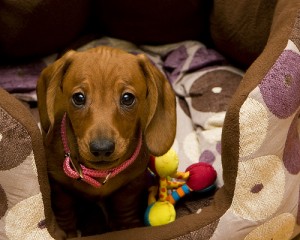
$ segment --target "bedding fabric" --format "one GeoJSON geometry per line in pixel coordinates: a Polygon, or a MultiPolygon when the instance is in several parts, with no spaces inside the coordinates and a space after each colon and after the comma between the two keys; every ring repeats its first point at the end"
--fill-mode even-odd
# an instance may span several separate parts
{"type": "Polygon", "coordinates": [[[0,166],[0,239],[30,239],[34,240],[49,239],[62,239],[63,233],[58,229],[50,207],[50,192],[46,170],[46,166],[44,153],[41,136],[40,132],[34,119],[29,111],[25,106],[3,89],[0,89],[0,100],[1,104],[0,109],[0,153],[1,157],[0,166]]]}
{"type": "MultiPolygon", "coordinates": [[[[216,1],[212,17],[212,35],[218,48],[223,53],[248,67],[245,73],[227,63],[226,59],[217,52],[196,41],[188,41],[160,46],[137,46],[129,42],[108,38],[97,39],[81,47],[78,51],[101,45],[107,45],[124,49],[134,54],[145,53],[157,67],[163,71],[170,81],[177,96],[178,129],[176,139],[172,147],[178,153],[180,161],[179,170],[184,170],[190,164],[200,161],[210,162],[218,171],[217,185],[218,189],[213,198],[201,199],[200,204],[190,210],[189,215],[180,216],[172,223],[157,227],[144,227],[79,238],[88,240],[121,239],[140,240],[142,235],[145,240],[175,239],[216,240],[292,239],[300,234],[300,140],[299,136],[300,94],[300,4],[298,0],[255,1],[258,8],[251,6],[247,7],[236,0],[216,1]],[[237,34],[233,37],[230,32],[218,32],[218,23],[222,23],[226,27],[238,26],[232,31],[237,34]],[[245,17],[241,25],[236,25],[236,10],[245,17]],[[245,32],[250,25],[249,41],[245,41],[245,32]],[[255,20],[263,24],[252,32],[255,20]],[[251,41],[256,37],[263,42],[251,41]],[[228,44],[221,45],[223,38],[228,44]],[[227,39],[221,34],[229,34],[227,39]],[[236,46],[233,52],[229,51],[236,46]]],[[[18,109],[23,109],[10,94],[1,90],[0,99],[0,149],[2,157],[0,167],[0,236],[6,239],[36,239],[31,236],[47,239],[61,239],[62,236],[55,223],[49,203],[49,188],[40,136],[33,119],[24,117],[29,115],[18,109]],[[18,223],[18,231],[12,231],[13,223],[18,223]],[[10,143],[14,143],[12,151],[8,151],[10,143]],[[29,189],[27,183],[35,187],[29,189]],[[28,180],[20,181],[21,176],[28,180]]],[[[13,94],[32,93],[32,87],[15,92],[16,84],[9,90],[13,94]]],[[[42,60],[42,64],[48,64],[54,61],[56,54],[42,60]]],[[[8,71],[10,77],[17,72],[13,69],[1,69],[2,73],[8,71]]],[[[22,81],[23,76],[15,78],[22,81]]],[[[8,81],[0,81],[4,85],[8,81]]]]}

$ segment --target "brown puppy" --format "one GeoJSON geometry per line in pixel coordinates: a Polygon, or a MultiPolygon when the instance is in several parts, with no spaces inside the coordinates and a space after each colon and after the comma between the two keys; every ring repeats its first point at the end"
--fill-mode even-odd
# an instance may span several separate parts
{"type": "Polygon", "coordinates": [[[53,208],[59,224],[69,237],[76,236],[76,216],[74,206],[74,200],[80,195],[101,203],[108,199],[110,207],[108,213],[112,215],[114,229],[134,227],[142,224],[140,213],[141,195],[146,186],[146,169],[150,155],[162,155],[170,148],[174,140],[176,124],[175,97],[170,85],[165,78],[144,55],[133,55],[118,49],[107,47],[99,47],[83,52],[69,51],[61,58],[45,69],[42,73],[37,85],[38,102],[41,124],[43,132],[51,188],[53,208]]]}

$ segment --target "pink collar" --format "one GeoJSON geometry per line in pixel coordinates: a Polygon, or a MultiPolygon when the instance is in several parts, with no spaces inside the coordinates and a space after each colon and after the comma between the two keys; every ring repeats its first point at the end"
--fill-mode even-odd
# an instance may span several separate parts
{"type": "Polygon", "coordinates": [[[99,188],[107,182],[111,178],[123,171],[133,163],[139,154],[142,144],[142,134],[140,133],[139,141],[137,146],[132,156],[127,160],[117,167],[111,169],[103,170],[98,170],[90,169],[81,164],[77,168],[76,166],[71,158],[70,154],[71,155],[67,140],[66,127],[66,113],[65,113],[62,120],[61,125],[61,136],[65,154],[65,159],[63,165],[63,169],[66,175],[74,179],[80,179],[89,184],[97,188],[99,188]],[[94,178],[104,178],[104,181],[101,183],[94,178]]]}

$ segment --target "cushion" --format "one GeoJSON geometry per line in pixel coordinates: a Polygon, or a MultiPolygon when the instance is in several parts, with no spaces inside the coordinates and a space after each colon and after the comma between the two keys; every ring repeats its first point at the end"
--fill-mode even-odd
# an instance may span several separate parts
{"type": "Polygon", "coordinates": [[[50,206],[50,192],[47,174],[45,158],[41,136],[41,134],[34,119],[28,109],[20,102],[4,90],[0,88],[0,100],[1,104],[0,109],[0,152],[1,156],[0,165],[0,238],[3,239],[61,239],[65,235],[58,229],[50,206]]]}
{"type": "Polygon", "coordinates": [[[38,1],[9,0],[7,1],[2,1],[0,5],[0,54],[3,62],[4,57],[16,60],[16,58],[31,57],[44,54],[48,54],[65,46],[76,38],[82,31],[88,19],[90,1],[83,0],[65,1],[52,0],[38,1]]]}
{"type": "Polygon", "coordinates": [[[128,1],[116,0],[110,1],[96,1],[95,11],[97,28],[103,30],[105,34],[109,36],[126,40],[138,44],[162,44],[194,39],[206,39],[208,35],[208,15],[210,11],[210,1],[204,0],[191,0],[183,2],[179,0],[171,1],[164,0],[164,1],[157,0],[147,1],[132,0],[128,1]]]}
{"type": "Polygon", "coordinates": [[[213,41],[217,50],[240,66],[247,68],[257,58],[264,48],[268,39],[277,0],[266,1],[260,0],[254,0],[249,3],[248,1],[230,0],[219,0],[214,6],[211,17],[211,23],[210,28],[213,41]]]}

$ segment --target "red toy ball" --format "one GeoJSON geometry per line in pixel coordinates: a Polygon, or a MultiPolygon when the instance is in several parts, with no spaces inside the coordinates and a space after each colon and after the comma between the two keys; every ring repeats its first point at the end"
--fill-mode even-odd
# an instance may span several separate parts
{"type": "Polygon", "coordinates": [[[204,162],[201,162],[193,164],[186,169],[186,172],[190,172],[189,178],[188,179],[186,183],[191,190],[196,191],[202,190],[209,187],[214,184],[215,181],[217,177],[217,174],[215,170],[210,164],[204,162]]]}

